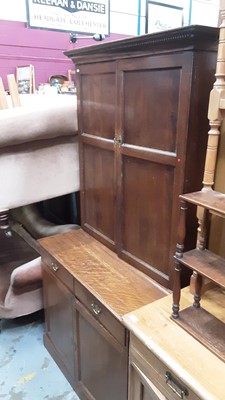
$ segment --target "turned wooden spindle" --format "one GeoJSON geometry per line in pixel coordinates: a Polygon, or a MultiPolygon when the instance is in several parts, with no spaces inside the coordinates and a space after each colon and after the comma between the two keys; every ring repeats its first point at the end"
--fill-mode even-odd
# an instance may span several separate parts
{"type": "Polygon", "coordinates": [[[0,211],[0,230],[4,230],[3,231],[5,235],[5,236],[10,237],[12,236],[11,230],[9,224],[9,210],[3,210],[5,211],[0,211]]]}
{"type": "Polygon", "coordinates": [[[184,244],[184,240],[186,231],[185,227],[186,225],[186,212],[187,208],[185,200],[181,200],[180,214],[179,218],[178,233],[178,241],[176,246],[175,261],[175,272],[174,276],[173,295],[172,317],[175,319],[179,318],[180,301],[181,291],[181,286],[180,277],[181,269],[179,260],[183,257],[184,244]]]}
{"type": "Polygon", "coordinates": [[[221,108],[221,100],[225,100],[225,0],[220,0],[220,9],[221,23],[220,27],[219,40],[217,60],[215,77],[216,79],[212,90],[210,94],[209,102],[208,115],[210,129],[208,133],[208,142],[207,147],[205,164],[203,182],[203,190],[211,190],[214,183],[215,171],[219,140],[220,133],[220,129],[223,118],[223,111],[221,108]]]}
{"type": "Polygon", "coordinates": [[[201,229],[199,237],[199,240],[197,244],[197,247],[201,250],[205,250],[208,239],[209,226],[210,216],[209,211],[206,209],[202,209],[201,229]]]}
{"type": "Polygon", "coordinates": [[[203,280],[202,276],[199,274],[198,273],[195,282],[195,287],[194,300],[193,305],[195,308],[199,308],[200,307],[201,293],[202,286],[203,280]]]}
{"type": "MultiPolygon", "coordinates": [[[[223,103],[225,100],[225,0],[220,0],[220,18],[221,22],[220,26],[218,50],[215,77],[216,79],[214,83],[212,91],[210,92],[208,114],[210,129],[208,133],[208,139],[203,179],[203,191],[212,190],[214,185],[215,173],[221,126],[224,117],[225,107],[223,103]]],[[[202,234],[204,214],[202,207],[198,207],[197,210],[198,225],[197,238],[197,247],[201,249],[205,248],[204,237],[204,232],[202,234]]],[[[191,280],[191,288],[196,285],[197,274],[193,273],[191,280]]]]}

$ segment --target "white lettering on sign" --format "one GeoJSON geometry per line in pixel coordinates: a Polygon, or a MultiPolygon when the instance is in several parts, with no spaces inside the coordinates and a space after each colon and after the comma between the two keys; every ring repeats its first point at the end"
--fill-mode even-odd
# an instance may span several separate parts
{"type": "Polygon", "coordinates": [[[39,4],[51,6],[55,6],[64,8],[68,9],[68,8],[72,9],[76,9],[78,11],[85,11],[104,14],[106,13],[105,5],[100,3],[87,1],[81,1],[79,0],[70,2],[70,6],[68,0],[33,0],[31,1],[35,4],[39,4]]]}
{"type": "Polygon", "coordinates": [[[33,3],[45,5],[56,6],[67,7],[68,9],[68,0],[33,0],[33,3]]]}
{"type": "Polygon", "coordinates": [[[80,1],[78,0],[77,3],[77,10],[84,11],[88,11],[100,13],[104,14],[105,12],[105,5],[103,4],[96,3],[85,1],[80,1]]]}

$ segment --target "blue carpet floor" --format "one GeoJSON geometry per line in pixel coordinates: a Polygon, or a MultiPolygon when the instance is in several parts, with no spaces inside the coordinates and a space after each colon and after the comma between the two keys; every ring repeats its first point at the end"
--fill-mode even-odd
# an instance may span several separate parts
{"type": "Polygon", "coordinates": [[[20,318],[13,320],[1,320],[0,347],[0,400],[79,400],[75,393],[43,345],[43,335],[44,325],[42,313],[37,313],[30,316],[20,318]]]}

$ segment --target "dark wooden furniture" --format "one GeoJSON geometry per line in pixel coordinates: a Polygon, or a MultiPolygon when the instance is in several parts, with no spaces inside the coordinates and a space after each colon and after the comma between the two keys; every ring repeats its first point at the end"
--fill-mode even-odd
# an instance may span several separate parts
{"type": "Polygon", "coordinates": [[[167,291],[159,286],[150,278],[125,262],[117,257],[117,255],[81,229],[75,231],[39,240],[43,264],[43,282],[46,324],[46,330],[44,338],[45,345],[81,399],[96,400],[127,400],[128,372],[128,357],[129,335],[127,330],[121,322],[123,315],[166,295],[167,291]]]}
{"type": "MultiPolygon", "coordinates": [[[[201,189],[201,179],[203,172],[208,130],[207,110],[209,93],[213,83],[217,49],[218,29],[199,26],[192,26],[160,33],[142,36],[69,51],[64,53],[75,62],[77,85],[81,175],[81,221],[83,229],[113,250],[122,258],[166,287],[172,288],[174,275],[173,260],[176,244],[176,230],[178,219],[179,194],[201,189]]],[[[196,237],[196,225],[193,220],[194,214],[189,219],[186,249],[193,247],[196,237]]],[[[189,274],[185,272],[183,284],[188,282],[189,274]]]]}
{"type": "MultiPolygon", "coordinates": [[[[122,323],[122,316],[167,294],[158,284],[171,289],[173,280],[172,259],[175,252],[178,197],[181,192],[200,189],[206,147],[208,122],[206,117],[209,91],[213,80],[216,58],[218,29],[195,26],[73,50],[65,53],[75,62],[77,81],[81,184],[81,230],[41,240],[46,318],[45,344],[80,397],[89,400],[127,400],[129,333],[122,323]]],[[[191,215],[186,246],[187,249],[195,242],[196,226],[191,215]]]]}

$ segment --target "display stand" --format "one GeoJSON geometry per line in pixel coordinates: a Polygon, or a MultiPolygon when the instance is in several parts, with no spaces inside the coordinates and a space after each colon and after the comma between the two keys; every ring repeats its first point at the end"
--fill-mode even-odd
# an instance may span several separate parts
{"type": "Polygon", "coordinates": [[[221,218],[225,218],[225,194],[213,190],[218,148],[219,143],[220,129],[224,117],[225,103],[225,44],[224,40],[225,34],[225,0],[220,1],[221,22],[216,73],[216,80],[210,95],[208,116],[210,125],[203,182],[203,189],[197,192],[181,195],[180,220],[178,230],[178,240],[175,257],[175,278],[173,294],[173,311],[172,316],[176,322],[220,358],[225,362],[225,324],[202,308],[200,305],[203,278],[206,278],[225,289],[225,259],[207,249],[211,215],[215,214],[221,218]],[[186,227],[186,217],[187,203],[194,204],[197,208],[197,215],[199,220],[198,239],[196,248],[187,252],[183,252],[186,227]],[[181,291],[180,278],[182,266],[188,267],[196,273],[194,292],[194,299],[193,306],[185,309],[180,312],[180,295],[181,291]]]}

